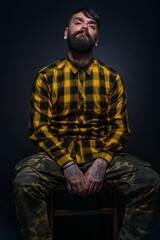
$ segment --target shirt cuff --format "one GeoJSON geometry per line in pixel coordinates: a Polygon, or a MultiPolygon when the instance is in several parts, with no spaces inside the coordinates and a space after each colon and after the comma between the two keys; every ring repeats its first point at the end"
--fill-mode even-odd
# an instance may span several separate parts
{"type": "Polygon", "coordinates": [[[102,158],[108,162],[109,164],[113,158],[113,153],[112,152],[103,150],[104,151],[99,152],[98,154],[98,158],[102,158]]]}
{"type": "Polygon", "coordinates": [[[72,161],[74,160],[69,156],[69,155],[65,153],[61,153],[60,155],[54,157],[54,158],[61,167],[63,167],[63,164],[64,166],[67,162],[72,161]]]}

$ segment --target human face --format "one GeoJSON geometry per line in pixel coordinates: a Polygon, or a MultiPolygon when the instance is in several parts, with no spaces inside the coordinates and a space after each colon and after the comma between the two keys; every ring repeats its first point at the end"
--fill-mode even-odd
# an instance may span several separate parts
{"type": "Polygon", "coordinates": [[[67,39],[69,48],[75,51],[76,52],[83,54],[87,54],[91,52],[93,48],[93,47],[97,45],[99,39],[98,32],[98,27],[96,22],[94,19],[86,17],[82,12],[80,12],[78,13],[73,15],[73,16],[70,21],[69,27],[65,29],[64,35],[66,38],[67,39]]]}

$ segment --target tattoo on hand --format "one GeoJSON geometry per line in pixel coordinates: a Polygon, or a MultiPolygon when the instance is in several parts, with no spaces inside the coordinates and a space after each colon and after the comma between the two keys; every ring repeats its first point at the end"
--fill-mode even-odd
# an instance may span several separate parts
{"type": "Polygon", "coordinates": [[[97,163],[92,169],[92,171],[90,177],[91,177],[98,180],[102,180],[104,177],[105,172],[105,168],[103,163],[97,162],[97,163]]]}
{"type": "Polygon", "coordinates": [[[67,179],[72,182],[73,182],[82,178],[81,172],[80,171],[78,167],[76,166],[78,165],[72,165],[72,166],[64,170],[64,174],[67,179]]]}

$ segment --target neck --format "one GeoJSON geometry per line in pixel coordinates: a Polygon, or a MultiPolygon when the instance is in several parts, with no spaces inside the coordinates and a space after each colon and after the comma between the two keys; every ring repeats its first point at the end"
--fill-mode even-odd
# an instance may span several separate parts
{"type": "Polygon", "coordinates": [[[84,55],[86,54],[81,54],[74,52],[69,49],[68,50],[68,56],[71,61],[81,66],[87,65],[91,60],[92,58],[92,51],[90,54],[84,55]]]}

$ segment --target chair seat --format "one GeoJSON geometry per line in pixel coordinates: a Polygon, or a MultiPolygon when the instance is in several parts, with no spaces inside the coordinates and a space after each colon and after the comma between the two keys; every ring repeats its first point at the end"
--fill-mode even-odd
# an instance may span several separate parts
{"type": "Polygon", "coordinates": [[[98,209],[85,209],[80,210],[74,209],[75,210],[67,209],[56,209],[56,207],[54,203],[54,197],[55,191],[59,190],[63,191],[67,191],[67,188],[65,183],[64,183],[52,190],[50,196],[50,207],[49,216],[50,226],[52,237],[53,240],[55,240],[54,235],[54,217],[57,216],[71,216],[90,215],[101,215],[112,214],[113,216],[113,240],[118,240],[119,230],[118,223],[118,219],[117,200],[117,190],[112,187],[108,186],[107,184],[103,184],[103,186],[100,192],[95,194],[98,196],[99,201],[99,205],[102,205],[103,199],[102,192],[109,188],[112,190],[113,207],[108,208],[100,206],[98,206],[98,209]]]}

